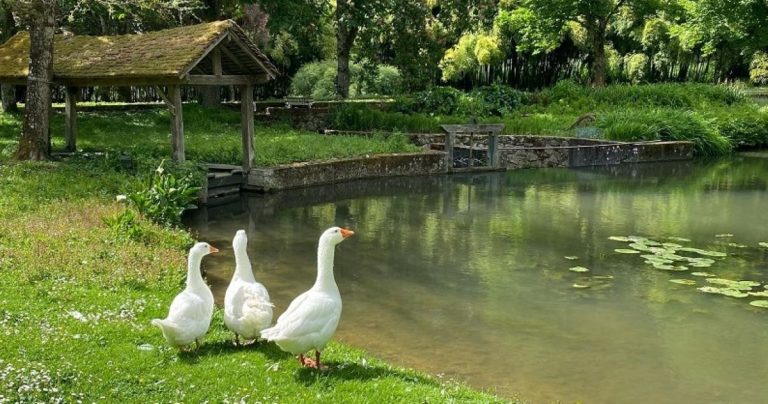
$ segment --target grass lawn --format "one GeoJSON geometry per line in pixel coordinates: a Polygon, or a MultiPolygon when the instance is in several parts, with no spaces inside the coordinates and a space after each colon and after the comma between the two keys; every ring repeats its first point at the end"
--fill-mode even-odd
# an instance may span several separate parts
{"type": "MultiPolygon", "coordinates": [[[[87,151],[111,150],[129,152],[134,155],[161,158],[171,156],[169,112],[164,108],[129,111],[111,110],[106,108],[99,112],[78,112],[78,148],[87,151]]],[[[325,136],[311,132],[292,129],[286,125],[264,126],[256,124],[254,146],[257,166],[269,166],[294,162],[350,157],[381,153],[414,152],[419,148],[408,144],[404,137],[392,137],[388,139],[347,136],[343,137],[325,136]]],[[[210,109],[200,107],[195,104],[184,104],[184,119],[186,155],[188,159],[202,162],[242,164],[242,147],[239,111],[224,108],[210,109]]],[[[10,154],[20,133],[22,115],[0,114],[0,156],[10,154]]],[[[54,150],[62,150],[64,146],[63,130],[64,118],[62,110],[54,112],[52,123],[52,139],[54,150]]]]}
{"type": "Polygon", "coordinates": [[[89,163],[13,163],[0,161],[0,273],[4,274],[0,287],[0,402],[326,402],[499,402],[498,398],[410,370],[395,368],[366,355],[362,350],[332,342],[323,355],[334,370],[320,374],[299,367],[295,359],[272,344],[235,349],[231,344],[232,335],[223,328],[221,310],[216,311],[211,329],[198,353],[180,354],[165,346],[161,332],[150,324],[150,319],[164,316],[174,295],[182,288],[186,268],[185,253],[192,240],[186,232],[165,229],[140,219],[141,236],[138,240],[111,229],[103,219],[115,216],[126,208],[113,200],[115,195],[137,189],[139,179],[89,163]]]}

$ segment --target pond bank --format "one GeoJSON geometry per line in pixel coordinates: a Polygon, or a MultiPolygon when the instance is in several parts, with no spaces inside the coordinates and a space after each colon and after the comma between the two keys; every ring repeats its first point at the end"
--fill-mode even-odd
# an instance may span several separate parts
{"type": "MultiPolygon", "coordinates": [[[[4,337],[0,349],[0,401],[19,402],[119,401],[130,402],[240,402],[357,402],[362,397],[373,402],[501,402],[498,398],[449,381],[441,380],[413,370],[393,367],[347,345],[333,342],[325,353],[334,370],[320,375],[298,367],[295,359],[269,344],[238,349],[231,345],[231,334],[224,329],[219,310],[199,352],[180,355],[165,346],[161,333],[149,324],[151,318],[162,317],[183,282],[186,250],[191,240],[187,232],[167,230],[144,221],[114,221],[126,207],[113,201],[116,195],[134,191],[140,182],[132,176],[97,165],[70,163],[0,163],[0,268],[5,278],[0,284],[0,322],[4,337]]],[[[226,240],[219,240],[216,246],[223,249],[218,257],[232,255],[226,240]]],[[[205,270],[209,264],[208,258],[202,262],[205,270]]]]}
{"type": "MultiPolygon", "coordinates": [[[[307,162],[255,168],[246,174],[236,168],[231,168],[229,177],[219,178],[222,174],[216,173],[215,185],[208,190],[208,203],[218,204],[231,200],[235,185],[240,180],[242,190],[273,191],[350,181],[359,179],[446,174],[457,170],[455,162],[448,161],[443,134],[419,134],[409,136],[410,140],[423,148],[432,149],[419,153],[397,153],[315,162],[307,162]],[[217,184],[226,184],[227,188],[220,188],[217,184]]],[[[577,138],[526,136],[499,136],[499,166],[491,169],[506,170],[552,167],[573,168],[610,165],[689,160],[693,158],[694,146],[693,142],[635,142],[631,143],[577,138]]],[[[467,161],[470,148],[473,153],[473,159],[481,164],[487,159],[487,140],[480,138],[476,140],[467,136],[457,136],[454,152],[457,159],[467,161]]],[[[346,136],[346,132],[333,132],[328,136],[346,136]]],[[[477,166],[469,170],[487,170],[487,167],[477,166]]]]}

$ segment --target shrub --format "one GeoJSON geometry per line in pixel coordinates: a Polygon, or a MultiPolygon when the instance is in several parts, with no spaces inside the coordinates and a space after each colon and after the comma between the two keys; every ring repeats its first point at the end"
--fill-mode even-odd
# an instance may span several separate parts
{"type": "Polygon", "coordinates": [[[162,167],[165,161],[163,160],[148,181],[144,188],[130,195],[129,199],[135,208],[142,214],[151,220],[161,225],[174,226],[179,224],[183,212],[196,198],[197,194],[201,188],[195,185],[195,180],[191,173],[177,175],[162,167]]]}
{"type": "Polygon", "coordinates": [[[762,52],[756,52],[751,61],[750,66],[750,80],[756,85],[768,85],[768,53],[762,52]]]}
{"type": "MultiPolygon", "coordinates": [[[[335,85],[337,70],[337,61],[331,59],[322,61],[308,63],[302,66],[293,77],[290,88],[290,94],[297,96],[310,96],[316,99],[330,99],[336,97],[335,85]]],[[[388,65],[378,65],[371,66],[375,74],[368,76],[364,75],[363,67],[355,63],[350,63],[350,97],[365,95],[393,95],[399,93],[402,81],[400,73],[396,67],[388,65]]]]}
{"type": "Polygon", "coordinates": [[[405,112],[421,112],[433,115],[450,115],[455,113],[458,109],[459,105],[459,101],[462,96],[462,92],[452,87],[447,87],[435,86],[426,90],[412,94],[413,104],[410,111],[402,111],[405,112]]]}
{"type": "Polygon", "coordinates": [[[375,75],[369,79],[365,86],[365,94],[382,95],[388,96],[400,94],[402,87],[402,78],[399,69],[390,65],[379,65],[375,67],[375,75]]]}
{"type": "Polygon", "coordinates": [[[601,129],[603,138],[624,141],[659,140],[694,141],[696,154],[702,156],[716,156],[729,153],[732,147],[730,141],[719,133],[711,122],[706,120],[696,112],[665,109],[654,109],[650,110],[618,110],[602,114],[598,118],[596,126],[601,129]]]}
{"type": "Polygon", "coordinates": [[[768,112],[750,110],[743,113],[730,114],[726,117],[721,119],[718,125],[719,130],[722,135],[730,139],[732,144],[737,148],[763,147],[768,146],[768,112]]]}
{"type": "Polygon", "coordinates": [[[481,87],[474,91],[471,96],[478,100],[482,105],[482,113],[478,114],[483,116],[490,115],[501,116],[515,109],[522,104],[526,94],[505,85],[495,84],[494,85],[481,87]]]}

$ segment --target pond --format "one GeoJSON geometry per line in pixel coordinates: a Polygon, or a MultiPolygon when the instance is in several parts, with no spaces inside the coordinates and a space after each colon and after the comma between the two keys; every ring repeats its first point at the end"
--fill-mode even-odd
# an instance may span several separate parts
{"type": "Polygon", "coordinates": [[[246,228],[256,277],[269,289],[279,314],[294,296],[310,287],[314,280],[317,236],[330,225],[350,226],[357,234],[340,245],[336,254],[336,277],[345,306],[336,339],[360,347],[384,360],[467,382],[473,386],[536,403],[554,401],[599,403],[762,402],[768,395],[768,309],[751,306],[768,282],[768,249],[758,244],[768,241],[768,153],[754,152],[719,161],[637,165],[575,170],[549,169],[364,181],[265,195],[250,195],[233,204],[199,211],[188,220],[201,237],[224,251],[208,261],[207,276],[220,302],[234,267],[230,240],[238,228],[246,228]],[[757,281],[761,285],[733,286],[740,298],[698,291],[704,287],[723,289],[722,281],[709,282],[706,275],[716,279],[757,281]],[[643,249],[639,254],[622,253],[626,250],[643,249]],[[676,278],[695,285],[672,283],[676,278]]]}

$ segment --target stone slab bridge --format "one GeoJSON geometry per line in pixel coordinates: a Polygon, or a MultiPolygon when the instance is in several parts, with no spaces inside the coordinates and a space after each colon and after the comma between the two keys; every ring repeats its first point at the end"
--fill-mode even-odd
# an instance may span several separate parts
{"type": "MultiPolygon", "coordinates": [[[[226,20],[138,34],[113,36],[84,36],[60,34],[54,37],[54,63],[53,85],[65,86],[65,133],[67,150],[76,151],[76,107],[78,88],[93,86],[154,86],[167,105],[171,116],[171,141],[172,157],[177,161],[185,161],[184,132],[181,93],[180,86],[238,86],[241,96],[241,112],[243,151],[243,169],[247,172],[252,168],[254,159],[253,137],[254,133],[253,102],[253,87],[278,76],[277,69],[233,20],[226,20]]],[[[29,53],[30,41],[28,32],[19,32],[0,47],[0,83],[26,85],[29,69],[29,53]]]]}

